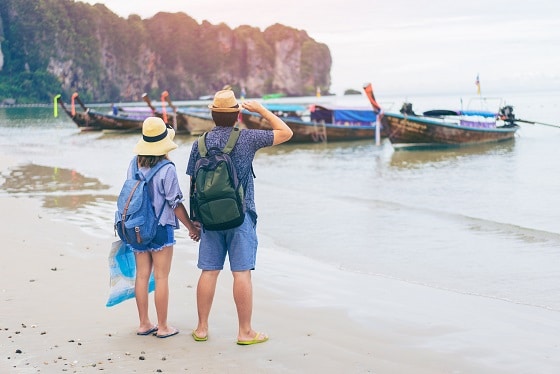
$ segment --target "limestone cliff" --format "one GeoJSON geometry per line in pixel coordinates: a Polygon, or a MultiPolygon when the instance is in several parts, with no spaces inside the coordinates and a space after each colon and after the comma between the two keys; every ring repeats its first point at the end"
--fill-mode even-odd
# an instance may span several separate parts
{"type": "Polygon", "coordinates": [[[117,16],[100,3],[93,6],[70,0],[37,0],[33,1],[3,0],[0,4],[0,97],[34,97],[43,101],[60,92],[66,97],[76,90],[85,100],[98,102],[139,100],[145,91],[155,98],[164,90],[169,91],[174,99],[192,99],[212,93],[229,83],[238,93],[243,87],[251,98],[278,92],[290,96],[313,95],[318,85],[324,93],[330,89],[331,54],[327,46],[310,38],[306,32],[277,24],[263,30],[245,25],[232,29],[224,24],[214,25],[205,21],[200,24],[185,13],[159,13],[147,20],[134,15],[126,19],[117,16]]]}

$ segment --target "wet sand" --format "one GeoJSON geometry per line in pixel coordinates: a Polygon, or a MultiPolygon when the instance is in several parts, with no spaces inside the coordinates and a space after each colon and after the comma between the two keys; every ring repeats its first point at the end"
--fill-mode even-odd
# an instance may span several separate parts
{"type": "MultiPolygon", "coordinates": [[[[196,325],[195,289],[199,272],[196,266],[196,244],[184,239],[176,245],[170,281],[170,323],[181,331],[179,335],[165,339],[136,335],[137,319],[134,301],[130,300],[111,308],[105,308],[109,285],[107,256],[114,237],[101,238],[89,235],[75,225],[60,221],[38,201],[24,197],[2,196],[0,206],[4,217],[0,226],[0,237],[4,238],[0,259],[0,373],[106,372],[125,373],[231,372],[280,373],[319,372],[330,373],[554,373],[559,366],[560,340],[558,312],[426,287],[397,280],[351,273],[301,257],[266,248],[260,248],[257,268],[253,275],[255,288],[254,329],[270,334],[271,339],[267,343],[244,347],[235,344],[237,322],[231,291],[231,274],[226,270],[220,277],[210,322],[210,339],[206,342],[195,342],[189,334],[196,325]]],[[[0,169],[6,169],[14,161],[0,156],[0,169]]],[[[151,317],[156,320],[152,302],[151,317]]]]}

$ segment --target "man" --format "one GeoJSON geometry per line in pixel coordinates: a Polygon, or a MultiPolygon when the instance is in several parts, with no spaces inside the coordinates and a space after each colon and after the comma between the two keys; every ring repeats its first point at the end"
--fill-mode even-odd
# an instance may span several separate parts
{"type": "MultiPolygon", "coordinates": [[[[246,129],[242,130],[235,146],[230,154],[239,179],[244,186],[245,194],[246,213],[243,223],[239,226],[231,229],[215,231],[206,230],[202,226],[199,252],[198,267],[202,269],[197,288],[198,325],[192,334],[195,341],[206,341],[208,337],[208,320],[215,292],[218,276],[224,265],[227,254],[234,280],[233,291],[238,317],[238,327],[237,344],[248,345],[268,341],[268,335],[254,331],[251,324],[253,298],[251,272],[255,267],[257,245],[256,224],[257,216],[254,199],[254,186],[252,170],[252,162],[257,151],[262,148],[287,142],[292,136],[292,131],[281,119],[255,101],[245,101],[240,107],[232,90],[221,90],[215,94],[213,103],[209,105],[216,127],[206,135],[206,149],[214,147],[223,149],[238,118],[239,112],[242,108],[259,114],[270,123],[272,130],[258,130],[246,129]]],[[[198,149],[198,143],[194,141],[187,168],[187,174],[193,177],[195,172],[195,165],[200,156],[198,149]]]]}

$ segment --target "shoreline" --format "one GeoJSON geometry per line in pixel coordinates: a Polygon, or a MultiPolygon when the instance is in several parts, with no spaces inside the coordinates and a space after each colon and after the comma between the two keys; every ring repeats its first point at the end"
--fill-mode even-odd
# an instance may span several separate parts
{"type": "MultiPolygon", "coordinates": [[[[266,247],[260,247],[254,279],[254,329],[270,334],[270,342],[249,347],[235,345],[237,322],[231,291],[231,274],[227,268],[220,276],[210,320],[210,339],[206,342],[194,342],[189,332],[196,326],[196,287],[199,271],[196,267],[196,243],[178,237],[170,277],[169,322],[180,330],[180,334],[167,340],[135,335],[137,320],[135,303],[131,299],[111,308],[104,307],[110,289],[107,258],[113,237],[93,237],[76,225],[55,219],[38,199],[5,195],[0,198],[0,209],[11,214],[0,229],[5,244],[0,255],[0,371],[14,373],[69,371],[78,373],[105,370],[112,372],[177,372],[191,370],[198,372],[243,372],[248,371],[272,373],[300,372],[405,373],[555,373],[559,365],[560,336],[557,312],[408,283],[403,281],[347,272],[311,259],[266,247]]],[[[1,156],[0,170],[15,165],[14,160],[1,156]]],[[[150,312],[154,320],[155,312],[151,301],[150,312]]]]}
{"type": "MultiPolygon", "coordinates": [[[[362,334],[361,347],[357,345],[345,353],[338,345],[325,339],[331,327],[326,321],[345,319],[338,311],[329,312],[318,320],[314,316],[306,322],[312,310],[304,308],[302,318],[297,318],[302,310],[284,305],[284,301],[269,297],[267,290],[259,286],[260,280],[255,276],[255,298],[254,325],[271,335],[271,340],[264,344],[252,347],[238,347],[235,342],[237,324],[235,310],[231,295],[231,274],[225,272],[221,275],[211,318],[210,340],[203,343],[194,342],[189,333],[196,324],[195,289],[199,271],[195,269],[196,255],[182,243],[176,245],[170,280],[170,322],[182,332],[177,336],[167,339],[136,335],[137,320],[134,300],[129,300],[110,308],[105,307],[108,291],[108,267],[106,259],[112,240],[90,237],[68,223],[52,221],[34,199],[1,197],[0,204],[4,211],[19,211],[14,220],[0,229],[1,234],[8,237],[7,249],[0,256],[0,269],[2,282],[0,312],[3,317],[0,327],[0,345],[3,356],[0,360],[0,368],[13,372],[68,370],[75,372],[85,372],[89,370],[105,370],[125,372],[198,370],[212,372],[232,369],[272,372],[296,372],[306,367],[310,370],[316,369],[329,360],[334,361],[326,367],[345,368],[344,357],[351,352],[357,368],[364,372],[372,368],[369,353],[357,353],[367,348],[368,334],[362,334]],[[292,325],[297,329],[287,328],[292,332],[284,337],[284,329],[292,325]],[[326,320],[321,326],[312,328],[319,320],[326,320]],[[317,346],[322,347],[316,356],[317,346]]],[[[153,302],[150,306],[151,317],[155,317],[153,302]]],[[[360,334],[357,328],[353,335],[360,334]]]]}

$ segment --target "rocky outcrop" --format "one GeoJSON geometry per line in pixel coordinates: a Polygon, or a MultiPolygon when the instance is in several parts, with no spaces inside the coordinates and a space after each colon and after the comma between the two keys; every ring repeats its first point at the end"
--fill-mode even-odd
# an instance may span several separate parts
{"type": "MultiPolygon", "coordinates": [[[[0,7],[0,40],[2,46],[0,80],[3,74],[18,74],[25,71],[31,74],[44,73],[55,77],[64,96],[76,91],[86,100],[99,102],[140,100],[144,91],[157,98],[163,90],[169,91],[174,99],[191,99],[210,94],[229,83],[238,92],[243,88],[250,98],[278,92],[291,96],[313,95],[319,86],[323,92],[328,92],[330,87],[331,54],[327,46],[314,40],[304,31],[277,24],[263,30],[245,25],[232,29],[224,24],[213,25],[205,21],[200,24],[185,13],[159,13],[148,20],[132,15],[127,20],[117,16],[103,5],[92,5],[66,0],[40,0],[36,2],[23,2],[15,0],[4,0],[0,7]]],[[[51,84],[46,90],[54,90],[51,84]]]]}

